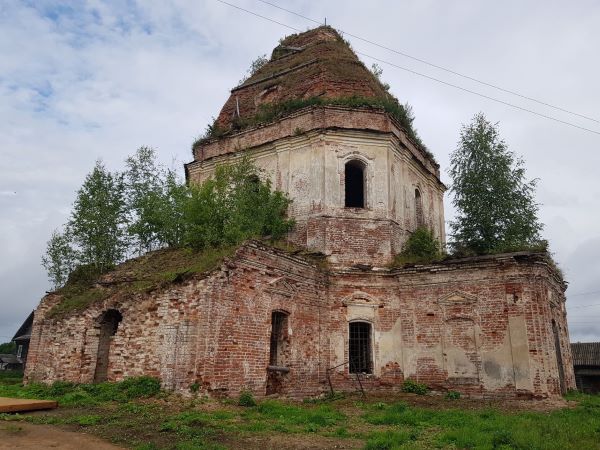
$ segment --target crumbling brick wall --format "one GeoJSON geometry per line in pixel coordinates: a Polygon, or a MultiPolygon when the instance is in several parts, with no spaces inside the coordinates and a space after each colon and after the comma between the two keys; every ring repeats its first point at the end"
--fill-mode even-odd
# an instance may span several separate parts
{"type": "Polygon", "coordinates": [[[327,369],[341,365],[330,373],[335,390],[356,390],[354,376],[350,376],[347,363],[349,323],[360,321],[372,324],[372,374],[360,376],[367,390],[397,390],[408,377],[440,390],[456,390],[476,396],[506,396],[547,397],[575,387],[564,305],[564,284],[541,255],[505,255],[476,258],[405,269],[324,269],[307,260],[253,241],[241,247],[233,258],[208,275],[172,285],[163,291],[126,298],[111,298],[59,320],[46,318],[48,309],[60,299],[53,293],[45,298],[36,312],[26,380],[90,382],[95,378],[100,330],[99,318],[109,309],[116,309],[123,315],[109,349],[108,380],[116,380],[144,374],[159,377],[166,388],[189,394],[192,384],[211,395],[235,395],[245,387],[259,396],[266,395],[269,377],[278,379],[274,392],[297,397],[316,395],[328,390],[327,369]],[[269,373],[271,320],[273,310],[287,314],[285,372],[269,373]],[[552,320],[558,331],[563,377],[561,384],[552,320]]]}

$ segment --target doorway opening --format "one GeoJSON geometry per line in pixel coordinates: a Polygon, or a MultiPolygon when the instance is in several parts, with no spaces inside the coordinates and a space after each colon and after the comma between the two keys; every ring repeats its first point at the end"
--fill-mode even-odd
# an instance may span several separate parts
{"type": "Polygon", "coordinates": [[[94,382],[98,383],[107,381],[108,377],[108,367],[111,343],[117,331],[119,324],[122,320],[122,314],[117,310],[113,309],[109,309],[101,316],[99,324],[100,329],[97,354],[97,359],[94,377],[94,382]]]}

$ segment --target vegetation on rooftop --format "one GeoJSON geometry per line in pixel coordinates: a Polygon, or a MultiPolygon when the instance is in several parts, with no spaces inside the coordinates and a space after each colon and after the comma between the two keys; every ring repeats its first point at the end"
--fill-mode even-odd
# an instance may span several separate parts
{"type": "Polygon", "coordinates": [[[463,126],[457,148],[451,155],[451,164],[448,172],[452,179],[451,190],[453,197],[453,204],[457,212],[455,219],[450,224],[451,232],[450,249],[456,255],[481,255],[523,250],[547,251],[547,243],[540,235],[543,225],[537,217],[539,207],[535,200],[535,188],[537,180],[526,180],[523,160],[510,151],[500,136],[497,124],[490,123],[483,114],[476,114],[471,123],[463,126]]]}
{"type": "Polygon", "coordinates": [[[402,105],[394,98],[375,98],[355,96],[331,98],[317,96],[308,98],[294,99],[279,103],[262,104],[258,106],[256,114],[250,117],[236,118],[233,122],[233,127],[229,129],[220,126],[216,120],[207,127],[204,134],[193,143],[193,148],[209,140],[226,136],[231,133],[253,127],[270,123],[287,116],[296,111],[312,106],[339,106],[353,108],[366,108],[386,111],[394,119],[398,121],[409,137],[430,159],[435,160],[433,155],[422,142],[413,126],[414,118],[410,104],[402,105]]]}
{"type": "Polygon", "coordinates": [[[409,137],[430,159],[435,160],[433,155],[422,142],[414,126],[414,118],[410,105],[402,105],[390,92],[390,86],[381,79],[382,69],[375,63],[370,70],[355,56],[349,43],[330,27],[337,39],[316,41],[306,46],[306,37],[311,33],[287,36],[274,50],[269,61],[264,54],[254,60],[240,84],[262,81],[261,90],[277,85],[281,88],[282,96],[278,101],[259,105],[252,114],[241,117],[233,117],[227,125],[216,120],[208,125],[204,133],[193,143],[192,148],[210,140],[219,138],[249,128],[271,123],[296,111],[311,106],[343,106],[353,108],[371,108],[383,110],[398,121],[409,137]],[[336,81],[354,82],[367,87],[370,95],[315,96],[306,98],[304,92],[297,89],[305,79],[320,76],[325,73],[336,81]],[[273,75],[311,62],[315,62],[298,71],[287,72],[275,81],[269,78],[273,75]],[[290,47],[304,49],[300,51],[290,50],[290,47]]]}
{"type": "Polygon", "coordinates": [[[244,241],[251,238],[268,236],[273,240],[280,239],[295,223],[285,216],[291,200],[283,193],[273,189],[265,174],[245,157],[231,165],[217,166],[213,176],[200,185],[186,185],[177,178],[174,172],[157,166],[153,149],[142,147],[127,162],[127,169],[122,173],[109,173],[99,161],[78,192],[70,220],[61,231],[54,231],[42,260],[51,281],[61,296],[61,301],[48,312],[51,317],[82,309],[95,302],[113,295],[132,295],[157,289],[195,274],[214,269],[244,241]],[[125,262],[135,254],[140,257],[125,262]]]}
{"type": "Polygon", "coordinates": [[[158,380],[147,377],[130,378],[118,383],[78,384],[59,382],[50,385],[5,383],[0,376],[0,396],[58,400],[60,409],[29,414],[0,414],[0,428],[19,422],[64,426],[70,430],[93,434],[120,446],[142,450],[175,449],[213,449],[269,447],[286,448],[357,448],[382,450],[407,449],[471,449],[476,450],[499,449],[574,450],[598,448],[598,436],[600,432],[600,396],[571,393],[566,396],[571,405],[550,405],[543,402],[487,401],[465,399],[451,390],[447,396],[435,395],[396,394],[383,396],[367,395],[367,399],[349,394],[297,402],[271,399],[248,401],[250,396],[239,405],[239,399],[210,400],[197,395],[187,399],[160,391],[158,380]]]}
{"type": "Polygon", "coordinates": [[[391,267],[401,267],[410,264],[425,264],[440,260],[443,256],[440,242],[434,235],[433,231],[427,227],[421,226],[411,233],[403,246],[402,252],[395,257],[391,267]]]}

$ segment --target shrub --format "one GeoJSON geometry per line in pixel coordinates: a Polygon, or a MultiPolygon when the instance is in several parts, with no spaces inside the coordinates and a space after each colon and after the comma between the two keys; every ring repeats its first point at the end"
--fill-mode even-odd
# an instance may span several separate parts
{"type": "Polygon", "coordinates": [[[456,400],[461,398],[461,396],[460,392],[454,391],[448,391],[445,396],[447,399],[456,400]]]}
{"type": "Polygon", "coordinates": [[[198,186],[190,186],[190,195],[184,207],[183,215],[186,226],[184,241],[187,246],[197,250],[213,247],[238,244],[249,238],[263,236],[269,236],[274,240],[281,238],[292,228],[294,221],[286,218],[287,209],[291,201],[284,192],[273,190],[269,179],[261,180],[262,172],[246,158],[235,164],[219,166],[215,169],[214,176],[198,186]]]}
{"type": "Polygon", "coordinates": [[[249,407],[253,407],[257,405],[252,393],[249,391],[243,390],[240,394],[238,401],[238,405],[240,406],[249,407]]]}
{"type": "Polygon", "coordinates": [[[401,253],[397,255],[394,261],[394,265],[401,265],[411,263],[428,263],[438,259],[442,256],[439,242],[434,235],[432,230],[425,227],[419,227],[411,234],[404,245],[401,253]]]}
{"type": "Polygon", "coordinates": [[[402,391],[406,393],[414,393],[420,395],[425,395],[428,391],[428,386],[423,383],[419,383],[411,379],[406,379],[403,384],[402,391]]]}
{"type": "Polygon", "coordinates": [[[127,398],[131,399],[136,398],[146,398],[156,396],[160,391],[160,381],[156,378],[145,376],[138,377],[126,378],[124,381],[120,383],[120,388],[127,398]]]}

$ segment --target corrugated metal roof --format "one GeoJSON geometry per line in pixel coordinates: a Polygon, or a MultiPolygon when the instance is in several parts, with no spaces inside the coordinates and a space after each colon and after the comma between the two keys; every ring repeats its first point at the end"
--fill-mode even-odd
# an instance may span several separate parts
{"type": "Polygon", "coordinates": [[[600,342],[595,342],[591,343],[572,343],[571,345],[573,358],[573,362],[574,366],[600,366],[600,342]]]}

